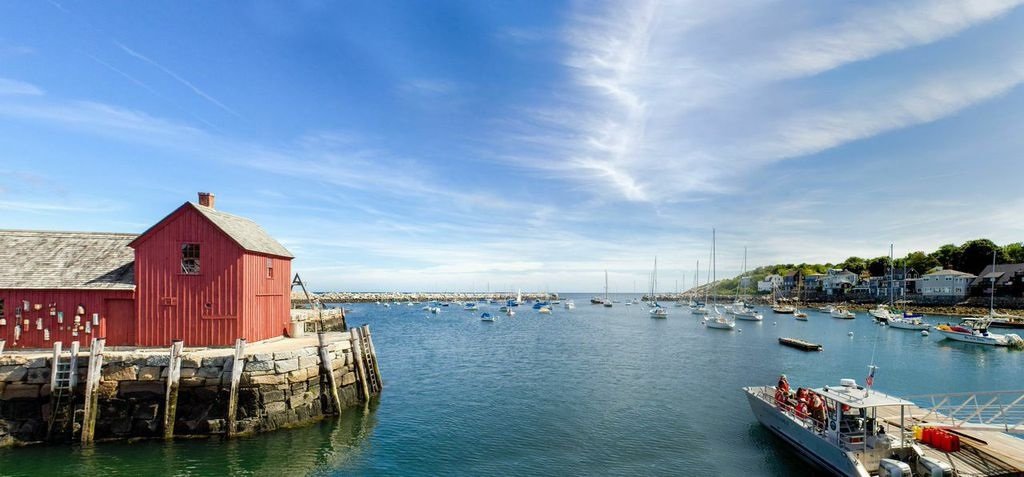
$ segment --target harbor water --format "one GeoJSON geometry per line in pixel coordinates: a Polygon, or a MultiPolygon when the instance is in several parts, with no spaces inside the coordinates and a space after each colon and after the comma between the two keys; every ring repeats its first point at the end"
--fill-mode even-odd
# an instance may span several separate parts
{"type": "MultiPolygon", "coordinates": [[[[551,316],[521,305],[511,319],[497,311],[497,305],[480,304],[474,313],[455,303],[433,315],[416,306],[360,304],[346,305],[350,325],[368,323],[373,330],[385,387],[381,398],[367,408],[349,409],[343,416],[313,425],[233,440],[211,439],[101,443],[90,449],[57,445],[0,450],[0,475],[208,475],[720,475],[813,475],[795,453],[755,421],[740,387],[774,383],[780,372],[788,375],[792,387],[837,384],[844,376],[862,383],[872,361],[877,365],[875,387],[902,396],[945,392],[1019,389],[1024,381],[1024,352],[945,341],[941,336],[878,326],[862,311],[855,320],[840,320],[811,310],[806,323],[764,308],[764,322],[738,321],[736,331],[708,329],[688,309],[668,305],[669,319],[651,319],[643,305],[605,307],[589,304],[589,295],[577,295],[575,311],[554,304],[551,316]],[[823,352],[807,352],[781,346],[778,337],[799,338],[824,345],[823,352]],[[496,315],[495,323],[480,321],[482,311],[496,315]]],[[[949,317],[927,317],[931,324],[957,320],[949,317]]]]}

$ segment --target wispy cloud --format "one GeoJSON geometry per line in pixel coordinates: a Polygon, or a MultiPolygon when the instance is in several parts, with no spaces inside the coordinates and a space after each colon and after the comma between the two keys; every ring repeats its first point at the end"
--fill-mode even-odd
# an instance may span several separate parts
{"type": "Polygon", "coordinates": [[[190,81],[165,66],[117,41],[113,41],[115,45],[127,54],[148,64],[158,69],[189,89],[195,94],[221,109],[237,117],[243,117],[235,111],[202,90],[190,81]]]}
{"type": "Polygon", "coordinates": [[[525,150],[510,157],[516,163],[574,180],[585,189],[604,195],[610,190],[630,201],[661,202],[730,191],[737,178],[764,164],[816,152],[897,129],[939,119],[1007,91],[1021,81],[1018,72],[990,65],[957,72],[917,73],[910,88],[898,88],[870,97],[851,89],[845,101],[809,103],[800,83],[780,84],[782,80],[811,76],[887,53],[932,43],[1006,14],[1023,2],[1018,0],[946,1],[855,6],[834,20],[818,21],[827,15],[804,15],[813,20],[772,21],[788,8],[778,2],[715,2],[713,6],[697,2],[632,2],[582,9],[574,15],[565,35],[572,52],[565,61],[577,83],[546,99],[559,105],[534,108],[509,136],[525,150]],[[749,33],[735,27],[755,14],[763,25],[786,25],[787,31],[749,33]],[[794,96],[779,125],[767,97],[794,96]]]}
{"type": "Polygon", "coordinates": [[[18,95],[39,96],[44,94],[43,90],[32,84],[26,82],[0,77],[0,95],[18,95]]]}
{"type": "Polygon", "coordinates": [[[35,53],[35,49],[31,47],[23,45],[0,45],[0,56],[16,56],[29,55],[35,53]]]}

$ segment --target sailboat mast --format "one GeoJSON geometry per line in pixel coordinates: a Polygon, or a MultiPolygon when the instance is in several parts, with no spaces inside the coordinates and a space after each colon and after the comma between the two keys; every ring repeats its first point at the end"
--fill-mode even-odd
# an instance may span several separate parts
{"type": "Polygon", "coordinates": [[[995,317],[994,310],[994,295],[996,279],[996,274],[995,276],[996,268],[996,251],[994,248],[993,252],[992,281],[990,287],[990,314],[989,318],[995,317]]]}
{"type": "MultiPolygon", "coordinates": [[[[717,272],[716,255],[716,232],[713,227],[712,262],[712,286],[716,291],[717,287],[717,278],[716,274],[717,272]]],[[[717,302],[717,296],[714,292],[711,297],[717,302]]]]}
{"type": "Polygon", "coordinates": [[[889,288],[889,298],[890,312],[893,305],[893,291],[894,269],[894,263],[893,244],[890,244],[890,258],[889,269],[890,273],[889,288]]]}

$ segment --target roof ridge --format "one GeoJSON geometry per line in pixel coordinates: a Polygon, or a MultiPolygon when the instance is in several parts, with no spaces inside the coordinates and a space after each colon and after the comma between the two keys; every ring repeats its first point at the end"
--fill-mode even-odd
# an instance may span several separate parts
{"type": "Polygon", "coordinates": [[[139,235],[138,233],[118,232],[86,231],[56,230],[32,229],[0,229],[0,233],[9,234],[21,233],[42,234],[64,234],[87,235],[103,235],[125,237],[135,237],[139,235]]]}

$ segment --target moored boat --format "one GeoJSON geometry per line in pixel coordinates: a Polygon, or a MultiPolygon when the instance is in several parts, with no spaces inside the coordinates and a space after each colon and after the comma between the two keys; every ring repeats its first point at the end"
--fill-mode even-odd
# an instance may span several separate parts
{"type": "Polygon", "coordinates": [[[887,321],[890,328],[893,328],[911,330],[926,330],[930,329],[931,325],[925,322],[920,318],[915,318],[895,317],[887,321]]]}
{"type": "Polygon", "coordinates": [[[572,310],[575,309],[575,304],[573,300],[566,300],[568,301],[564,302],[563,307],[568,310],[572,310]]]}
{"type": "Polygon", "coordinates": [[[830,316],[834,318],[845,319],[855,319],[856,315],[852,312],[842,307],[836,307],[830,312],[830,316]]]}
{"type": "Polygon", "coordinates": [[[495,321],[493,316],[489,313],[486,312],[481,314],[481,321],[488,322],[493,322],[495,321]]]}
{"type": "Polygon", "coordinates": [[[1024,339],[1015,334],[1002,334],[992,333],[988,331],[989,325],[989,320],[985,317],[980,319],[966,319],[957,325],[942,324],[936,327],[936,331],[940,332],[946,339],[982,345],[1006,347],[1004,346],[1024,347],[1024,339]]]}
{"type": "Polygon", "coordinates": [[[835,475],[855,477],[868,477],[893,468],[905,469],[909,477],[910,463],[916,463],[923,458],[920,448],[915,446],[912,432],[906,431],[903,409],[914,405],[910,401],[858,386],[853,379],[842,379],[840,385],[807,390],[804,402],[792,399],[787,382],[783,388],[776,386],[757,386],[744,388],[753,414],[762,425],[790,445],[806,460],[835,475]],[[878,418],[877,408],[894,408],[901,408],[899,426],[890,425],[885,431],[886,422],[878,418]]]}

